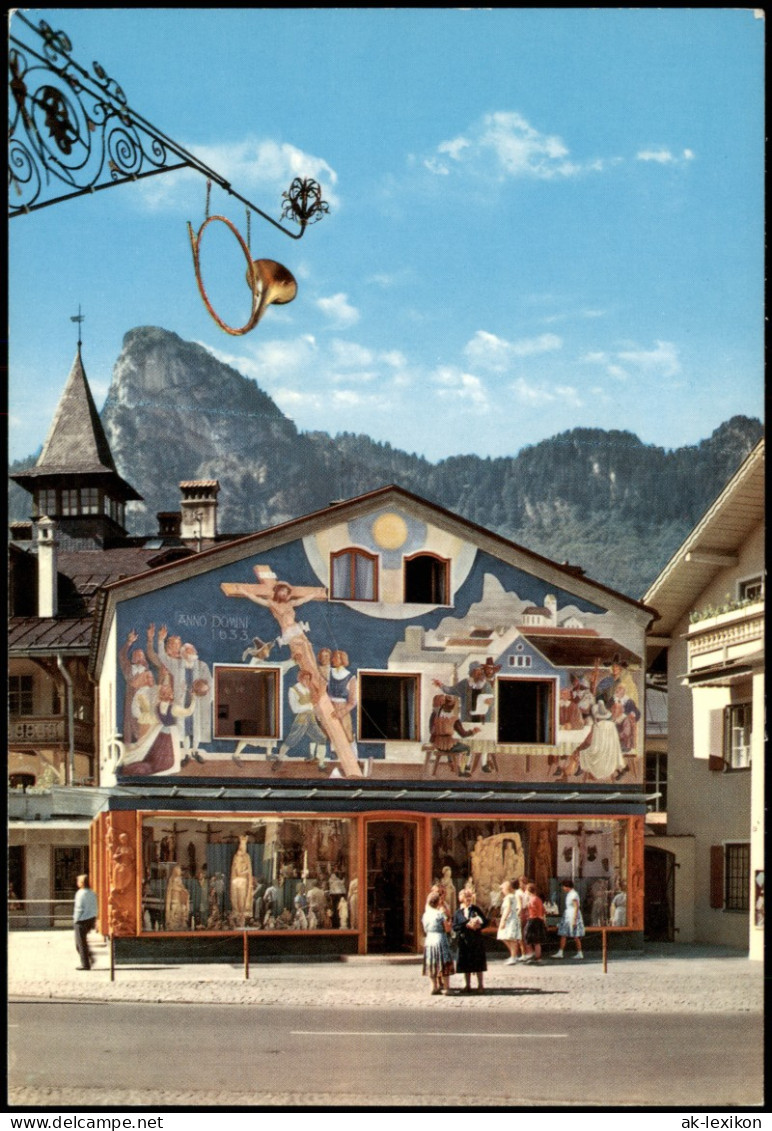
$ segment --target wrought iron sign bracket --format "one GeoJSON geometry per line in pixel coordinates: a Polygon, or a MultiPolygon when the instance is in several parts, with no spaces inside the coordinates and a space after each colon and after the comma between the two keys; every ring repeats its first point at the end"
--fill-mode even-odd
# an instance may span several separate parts
{"type": "Polygon", "coordinates": [[[330,211],[316,180],[296,178],[284,196],[281,218],[299,225],[299,231],[290,230],[236,191],[229,182],[129,107],[125,93],[96,61],[90,74],[71,57],[72,43],[63,31],[55,31],[43,20],[36,27],[18,10],[14,12],[9,54],[9,217],[15,217],[60,202],[111,187],[186,168],[198,172],[290,238],[300,239],[306,228],[330,211]]]}

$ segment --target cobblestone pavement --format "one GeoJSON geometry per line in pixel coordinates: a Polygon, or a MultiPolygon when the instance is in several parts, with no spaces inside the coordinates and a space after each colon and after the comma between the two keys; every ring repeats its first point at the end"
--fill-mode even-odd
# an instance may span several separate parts
{"type": "MultiPolygon", "coordinates": [[[[12,932],[9,937],[8,989],[11,999],[42,1000],[218,1003],[340,1007],[399,1006],[434,1010],[488,1012],[544,1002],[555,1012],[761,1012],[763,1004],[763,965],[727,948],[650,944],[641,955],[610,956],[606,974],[599,956],[590,954],[581,962],[568,955],[563,960],[545,959],[542,965],[505,965],[505,952],[490,957],[485,994],[429,996],[428,979],[421,977],[420,958],[353,957],[334,962],[252,962],[247,980],[243,966],[236,964],[118,965],[111,983],[108,947],[91,935],[96,964],[91,972],[76,971],[77,957],[70,931],[12,932]]],[[[450,984],[459,991],[463,980],[456,975],[450,984]]]]}

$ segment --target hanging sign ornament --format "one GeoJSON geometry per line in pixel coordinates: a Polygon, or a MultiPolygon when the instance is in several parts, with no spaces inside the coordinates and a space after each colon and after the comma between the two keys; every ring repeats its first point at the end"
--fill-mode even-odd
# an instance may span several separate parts
{"type": "MultiPolygon", "coordinates": [[[[221,329],[234,336],[244,335],[255,328],[270,304],[285,304],[293,301],[297,293],[297,282],[289,270],[281,264],[271,259],[252,259],[250,248],[250,212],[247,208],[247,237],[246,242],[233,223],[222,215],[209,216],[211,180],[207,184],[205,220],[196,233],[189,221],[188,230],[198,288],[207,310],[221,329]],[[225,224],[235,237],[244,255],[247,266],[246,281],[252,293],[252,302],[250,316],[242,327],[232,327],[219,316],[209,300],[201,275],[200,248],[203,234],[208,225],[215,222],[225,224]]],[[[301,234],[308,225],[316,222],[329,212],[329,206],[322,198],[320,185],[315,180],[295,178],[289,190],[283,194],[284,203],[282,217],[292,219],[300,225],[301,234]]]]}
{"type": "Polygon", "coordinates": [[[269,259],[252,260],[249,247],[233,223],[224,216],[215,215],[207,217],[196,234],[188,222],[188,230],[193,256],[196,279],[200,294],[209,313],[221,329],[234,336],[243,335],[254,329],[271,303],[284,304],[291,302],[297,295],[297,283],[290,271],[280,263],[269,259]],[[247,266],[246,281],[252,293],[251,311],[247,322],[241,327],[231,327],[218,315],[208,298],[201,274],[200,261],[200,247],[203,234],[208,225],[215,222],[224,224],[234,235],[244,255],[247,266]]]}

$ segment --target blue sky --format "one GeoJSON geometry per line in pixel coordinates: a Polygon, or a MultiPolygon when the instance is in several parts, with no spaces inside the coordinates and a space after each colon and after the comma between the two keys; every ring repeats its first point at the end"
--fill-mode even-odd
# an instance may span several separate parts
{"type": "MultiPolygon", "coordinates": [[[[203,345],[260,385],[302,430],[355,431],[437,460],[453,454],[506,455],[573,426],[625,429],[666,448],[698,442],[732,414],[763,415],[763,21],[750,9],[515,9],[495,10],[23,9],[70,36],[73,57],[87,69],[95,59],[121,85],[132,108],[231,181],[238,192],[278,219],[282,193],[298,173],[321,181],[331,213],[296,242],[252,216],[251,253],[283,262],[299,281],[296,301],[270,309],[256,329],[241,338],[227,335],[211,320],[196,290],[186,224],[204,221],[206,181],[197,174],[168,174],[45,208],[10,220],[10,457],[28,456],[42,443],[74,355],[78,329],[69,319],[83,307],[84,364],[98,404],[103,404],[125,332],[139,325],[158,325],[203,345]]],[[[209,226],[204,261],[206,282],[223,318],[238,325],[248,312],[243,259],[232,237],[209,226]]],[[[246,234],[245,208],[214,188],[210,212],[224,214],[246,234]]]]}

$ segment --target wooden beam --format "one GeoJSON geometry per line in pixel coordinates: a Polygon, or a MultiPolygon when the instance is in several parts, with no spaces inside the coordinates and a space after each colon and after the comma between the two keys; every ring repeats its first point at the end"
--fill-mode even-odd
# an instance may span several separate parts
{"type": "Polygon", "coordinates": [[[737,566],[739,562],[738,554],[706,549],[704,550],[696,550],[687,552],[685,560],[697,564],[704,564],[722,567],[737,566]]]}

